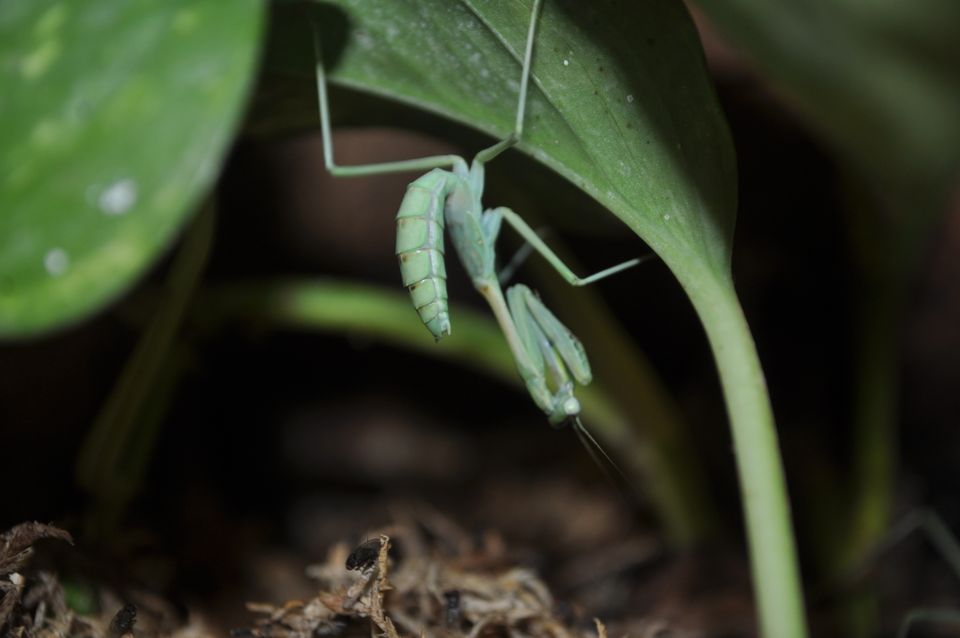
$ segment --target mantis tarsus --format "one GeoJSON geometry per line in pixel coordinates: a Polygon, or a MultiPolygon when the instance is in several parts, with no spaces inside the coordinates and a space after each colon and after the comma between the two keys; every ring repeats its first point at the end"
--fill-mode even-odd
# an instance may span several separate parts
{"type": "Polygon", "coordinates": [[[571,421],[579,435],[596,445],[579,420],[580,404],[574,394],[574,381],[584,385],[591,381],[590,365],[581,343],[546,307],[530,289],[520,283],[509,288],[504,296],[496,271],[495,243],[504,220],[572,286],[586,285],[635,265],[641,260],[635,258],[582,279],[573,273],[518,214],[504,207],[483,210],[481,199],[484,187],[485,164],[516,144],[521,139],[537,22],[542,0],[533,1],[523,60],[514,130],[504,139],[477,153],[470,165],[459,155],[445,155],[357,166],[339,166],[334,163],[325,73],[318,29],[313,25],[316,56],[316,74],[325,166],[333,176],[360,176],[420,170],[430,171],[410,184],[396,218],[398,227],[396,249],[403,278],[422,321],[438,341],[452,331],[447,302],[443,231],[447,227],[455,250],[478,291],[486,298],[503,332],[531,397],[557,428],[571,421]]]}

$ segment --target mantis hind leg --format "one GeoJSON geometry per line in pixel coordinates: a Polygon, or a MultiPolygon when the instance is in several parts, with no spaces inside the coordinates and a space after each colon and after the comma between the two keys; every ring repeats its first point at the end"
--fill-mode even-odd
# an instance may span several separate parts
{"type": "Polygon", "coordinates": [[[507,207],[499,207],[490,212],[495,215],[501,216],[530,246],[545,258],[548,262],[568,283],[574,286],[581,286],[590,284],[637,265],[649,257],[635,258],[605,269],[586,277],[579,277],[551,250],[535,231],[517,214],[507,207]]]}
{"type": "Polygon", "coordinates": [[[897,634],[897,638],[908,638],[911,629],[915,626],[921,624],[934,623],[947,626],[960,627],[960,611],[956,610],[942,609],[916,609],[908,613],[901,624],[897,634]]]}
{"type": "MultiPolygon", "coordinates": [[[[861,561],[842,582],[849,583],[862,577],[870,565],[914,533],[924,536],[946,563],[955,576],[960,580],[960,544],[954,534],[936,512],[926,508],[913,511],[900,520],[874,548],[861,561]]],[[[897,634],[897,638],[907,638],[912,628],[922,624],[936,624],[946,626],[960,627],[960,610],[952,609],[926,608],[910,610],[900,624],[897,634]]]]}
{"type": "MultiPolygon", "coordinates": [[[[960,545],[956,537],[936,512],[928,509],[920,509],[909,514],[895,526],[888,535],[886,540],[880,544],[874,554],[885,552],[914,532],[922,533],[934,547],[948,565],[956,577],[960,580],[960,545]]],[[[921,624],[935,624],[943,626],[960,627],[960,610],[950,609],[914,609],[907,614],[901,623],[897,634],[898,638],[907,638],[912,628],[921,624]]]]}
{"type": "MultiPolygon", "coordinates": [[[[498,280],[501,286],[505,286],[513,277],[534,251],[534,247],[528,242],[525,241],[506,264],[501,267],[497,274],[498,280]]],[[[534,231],[540,236],[546,233],[544,230],[538,229],[534,231]]]]}
{"type": "Polygon", "coordinates": [[[532,58],[536,27],[539,15],[542,0],[534,0],[532,7],[528,29],[522,66],[520,87],[514,127],[510,134],[499,142],[477,153],[474,159],[474,164],[482,164],[490,161],[519,142],[522,136],[532,58]]]}
{"type": "Polygon", "coordinates": [[[321,44],[321,38],[318,26],[313,22],[312,27],[315,58],[316,79],[318,95],[318,103],[322,135],[323,152],[325,167],[333,175],[339,177],[350,177],[414,171],[424,171],[436,168],[447,168],[460,164],[466,172],[465,160],[456,155],[440,155],[414,159],[352,166],[338,166],[334,161],[326,75],[321,44]]]}

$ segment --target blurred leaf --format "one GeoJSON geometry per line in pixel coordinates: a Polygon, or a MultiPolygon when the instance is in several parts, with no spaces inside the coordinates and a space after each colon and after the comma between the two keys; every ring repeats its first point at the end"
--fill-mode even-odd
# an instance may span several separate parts
{"type": "Polygon", "coordinates": [[[205,269],[215,232],[215,204],[211,200],[201,210],[188,229],[168,270],[157,306],[79,450],[76,473],[77,484],[95,497],[96,502],[90,512],[92,535],[112,532],[130,498],[136,494],[148,465],[155,440],[182,371],[183,351],[188,348],[178,342],[182,320],[205,269]]]}
{"type": "MultiPolygon", "coordinates": [[[[335,332],[371,338],[384,343],[464,365],[524,390],[512,355],[496,322],[485,312],[480,312],[465,306],[453,305],[450,312],[457,318],[456,332],[438,342],[426,338],[423,325],[411,308],[408,294],[402,289],[361,284],[343,280],[314,278],[309,280],[288,279],[213,286],[201,291],[191,312],[193,325],[205,333],[211,333],[238,322],[256,329],[292,329],[335,332]]],[[[649,455],[646,446],[602,383],[596,383],[577,389],[584,415],[592,430],[617,457],[644,459],[649,455]]],[[[640,463],[632,463],[626,468],[638,482],[646,477],[640,463]]],[[[537,410],[531,402],[531,413],[537,410]]]]}
{"type": "Polygon", "coordinates": [[[140,0],[119,3],[108,0],[14,0],[0,3],[0,160],[0,337],[38,333],[87,316],[124,291],[165,249],[214,178],[242,108],[259,46],[262,7],[258,0],[140,0]]]}
{"type": "MultiPolygon", "coordinates": [[[[727,129],[705,70],[698,37],[682,4],[674,0],[652,0],[637,6],[606,2],[545,1],[538,31],[526,126],[520,148],[561,174],[616,214],[660,254],[675,272],[707,269],[725,279],[727,275],[736,202],[734,157],[727,129]]],[[[357,3],[342,1],[325,4],[315,12],[302,6],[284,6],[274,22],[269,67],[312,75],[309,20],[322,24],[326,57],[335,82],[395,99],[464,122],[500,138],[511,129],[519,83],[520,59],[529,21],[530,3],[426,0],[415,2],[368,1],[357,3]]]]}
{"type": "Polygon", "coordinates": [[[835,145],[853,159],[861,171],[878,182],[888,181],[913,190],[914,197],[925,198],[924,189],[935,189],[940,200],[960,171],[960,3],[955,0],[814,0],[782,2],[763,0],[697,0],[699,5],[737,45],[747,51],[769,77],[787,91],[803,114],[835,145]]]}

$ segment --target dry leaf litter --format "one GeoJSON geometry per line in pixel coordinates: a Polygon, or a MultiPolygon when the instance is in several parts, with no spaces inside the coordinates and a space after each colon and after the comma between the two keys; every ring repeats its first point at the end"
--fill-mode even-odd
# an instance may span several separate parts
{"type": "Polygon", "coordinates": [[[34,544],[43,539],[53,539],[73,544],[68,532],[50,525],[33,522],[20,524],[0,536],[0,638],[208,638],[214,635],[201,622],[194,620],[184,623],[178,613],[165,600],[145,592],[129,592],[124,601],[114,593],[104,589],[97,594],[99,613],[79,614],[69,607],[63,585],[54,573],[43,571],[31,571],[26,568],[35,551],[34,544]]]}
{"type": "MultiPolygon", "coordinates": [[[[309,638],[342,634],[357,628],[357,622],[370,624],[372,636],[386,638],[417,636],[421,638],[477,638],[481,636],[576,638],[597,636],[591,631],[572,628],[557,615],[550,591],[532,570],[502,565],[502,541],[490,536],[479,549],[462,531],[447,536],[444,543],[429,544],[418,526],[397,524],[351,550],[347,544],[334,545],[324,563],[308,568],[308,574],[319,582],[322,589],[311,601],[291,601],[279,607],[267,604],[248,604],[250,610],[263,615],[254,628],[234,633],[264,638],[309,638]]],[[[606,638],[606,629],[597,621],[599,638],[606,638]]]]}
{"type": "MultiPolygon", "coordinates": [[[[474,638],[498,636],[513,638],[607,638],[607,628],[597,619],[592,627],[577,626],[557,610],[549,590],[533,570],[510,565],[504,543],[497,534],[488,534],[479,542],[440,516],[429,524],[409,522],[388,527],[353,549],[343,542],[332,546],[324,563],[310,567],[307,574],[321,585],[319,593],[308,601],[293,600],[279,606],[251,602],[247,608],[260,616],[253,628],[231,632],[238,638],[322,638],[328,636],[390,638],[474,638]]],[[[51,539],[72,543],[69,533],[49,525],[28,522],[0,535],[0,638],[208,638],[216,634],[199,618],[184,619],[168,602],[143,591],[124,592],[124,599],[107,589],[97,591],[97,613],[81,614],[69,608],[63,585],[54,573],[26,569],[38,540],[51,539]]],[[[639,636],[686,636],[643,623],[630,633],[639,636]]]]}

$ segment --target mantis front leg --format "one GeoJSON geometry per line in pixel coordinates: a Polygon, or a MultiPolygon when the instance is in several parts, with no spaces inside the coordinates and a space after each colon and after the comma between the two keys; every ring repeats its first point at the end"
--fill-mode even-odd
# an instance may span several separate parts
{"type": "Polygon", "coordinates": [[[500,324],[516,362],[518,370],[531,396],[554,426],[560,426],[579,415],[580,405],[574,394],[574,381],[585,385],[591,381],[591,372],[585,351],[577,338],[548,310],[531,290],[520,283],[510,288],[505,299],[498,283],[494,280],[478,288],[487,300],[500,324]]]}

